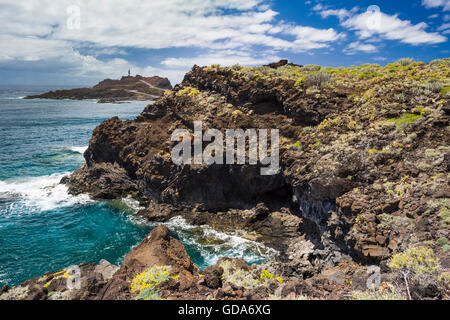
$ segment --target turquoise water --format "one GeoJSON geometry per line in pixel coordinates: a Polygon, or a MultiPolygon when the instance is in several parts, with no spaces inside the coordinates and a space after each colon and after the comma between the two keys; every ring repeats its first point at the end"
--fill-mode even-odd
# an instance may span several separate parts
{"type": "MultiPolygon", "coordinates": [[[[75,197],[68,194],[65,186],[58,184],[61,178],[80,167],[84,162],[82,155],[88,144],[93,129],[102,121],[116,115],[123,120],[132,119],[139,114],[148,102],[135,102],[124,104],[98,104],[94,101],[46,100],[25,100],[20,97],[56,89],[55,87],[0,87],[0,284],[16,285],[27,279],[83,262],[97,262],[104,259],[119,265],[128,251],[141,241],[154,226],[138,219],[134,214],[138,209],[138,204],[129,199],[109,202],[93,201],[84,195],[75,197]]],[[[201,267],[213,264],[222,256],[243,257],[250,263],[261,263],[277,254],[272,250],[234,235],[222,234],[208,228],[190,226],[183,219],[174,218],[168,224],[176,238],[181,240],[196,264],[201,267]]]]}

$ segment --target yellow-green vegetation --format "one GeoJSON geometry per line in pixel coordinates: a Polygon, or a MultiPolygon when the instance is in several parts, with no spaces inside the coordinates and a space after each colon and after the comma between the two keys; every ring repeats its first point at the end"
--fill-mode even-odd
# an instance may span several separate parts
{"type": "Polygon", "coordinates": [[[355,221],[357,224],[361,224],[365,221],[365,217],[364,215],[360,215],[356,217],[355,221]]]}
{"type": "Polygon", "coordinates": [[[393,118],[388,120],[390,122],[391,122],[395,123],[397,130],[400,130],[405,128],[408,124],[413,123],[418,120],[424,117],[421,115],[414,114],[408,113],[406,113],[401,116],[402,117],[397,118],[393,118]]]}
{"type": "Polygon", "coordinates": [[[352,299],[355,300],[405,300],[405,298],[401,295],[397,293],[390,291],[381,292],[374,290],[369,290],[365,291],[356,291],[352,293],[352,299]]]}
{"type": "Polygon", "coordinates": [[[223,268],[222,280],[224,283],[229,282],[233,284],[238,287],[243,287],[249,289],[253,289],[262,286],[268,286],[270,280],[273,279],[281,284],[285,281],[283,278],[275,276],[266,270],[262,270],[261,274],[258,275],[255,271],[248,271],[238,267],[237,266],[234,260],[225,260],[218,265],[223,268]]]}
{"type": "Polygon", "coordinates": [[[449,93],[450,91],[450,86],[446,86],[442,88],[440,92],[440,94],[445,95],[449,93]]]}
{"type": "Polygon", "coordinates": [[[260,279],[256,278],[254,274],[250,272],[243,269],[237,267],[235,262],[231,260],[224,260],[219,266],[223,268],[222,280],[224,283],[229,282],[239,287],[243,287],[245,288],[252,289],[260,286],[260,279]]]}
{"type": "Polygon", "coordinates": [[[420,107],[416,107],[412,109],[412,112],[416,114],[419,114],[424,116],[431,113],[432,112],[430,108],[420,107]]]}
{"type": "Polygon", "coordinates": [[[130,287],[130,292],[134,295],[134,299],[141,300],[157,300],[161,299],[161,295],[156,288],[156,286],[163,282],[168,281],[171,277],[170,273],[171,267],[169,266],[159,266],[155,265],[147,269],[143,272],[138,274],[132,281],[130,287]]]}
{"type": "Polygon", "coordinates": [[[450,224],[450,198],[444,198],[440,199],[434,199],[434,200],[430,202],[430,206],[438,210],[440,218],[441,218],[444,225],[447,226],[450,224]]]}
{"type": "Polygon", "coordinates": [[[417,166],[417,167],[420,171],[425,172],[429,170],[432,166],[424,162],[420,162],[417,166]]]}
{"type": "Polygon", "coordinates": [[[410,65],[415,62],[414,61],[412,58],[404,58],[400,59],[396,62],[402,66],[406,66],[410,65]]]}
{"type": "Polygon", "coordinates": [[[431,248],[423,247],[412,247],[401,253],[395,254],[388,262],[388,266],[393,272],[398,274],[399,278],[403,278],[407,284],[413,281],[422,285],[433,282],[441,282],[442,272],[441,266],[435,258],[434,252],[431,248]]]}
{"type": "Polygon", "coordinates": [[[201,93],[200,92],[197,88],[190,87],[186,87],[176,93],[177,96],[180,96],[187,95],[192,97],[197,95],[201,93]]]}
{"type": "Polygon", "coordinates": [[[313,144],[308,145],[313,148],[316,148],[321,146],[322,145],[324,144],[319,140],[318,140],[313,144]]]}
{"type": "Polygon", "coordinates": [[[303,87],[305,78],[305,76],[302,76],[298,78],[295,84],[297,85],[295,86],[302,87],[303,87]]]}
{"type": "Polygon", "coordinates": [[[319,71],[317,72],[313,72],[307,75],[305,80],[307,84],[313,86],[317,86],[319,87],[324,85],[332,81],[332,77],[331,76],[328,72],[323,71],[319,71]]]}
{"type": "Polygon", "coordinates": [[[380,222],[379,226],[383,229],[391,229],[395,227],[400,227],[402,226],[407,227],[412,225],[411,220],[410,218],[399,216],[394,216],[390,214],[384,213],[383,213],[378,216],[378,218],[380,222]]]}
{"type": "Polygon", "coordinates": [[[450,224],[450,211],[448,207],[442,207],[440,211],[439,210],[439,214],[441,218],[447,225],[450,224]]]}
{"type": "Polygon", "coordinates": [[[347,128],[351,130],[354,130],[356,128],[357,124],[357,122],[353,120],[352,120],[347,124],[347,128]]]}
{"type": "Polygon", "coordinates": [[[326,119],[319,124],[318,129],[321,130],[331,127],[338,124],[339,118],[333,118],[335,119],[329,118],[327,119],[326,119]]]}
{"type": "Polygon", "coordinates": [[[272,274],[268,271],[264,269],[263,269],[260,276],[261,279],[266,280],[274,279],[278,281],[281,285],[284,281],[284,279],[280,277],[278,277],[273,274],[272,274]]]}
{"type": "Polygon", "coordinates": [[[300,142],[296,142],[294,143],[290,146],[291,150],[292,148],[299,149],[301,146],[300,142]]]}
{"type": "Polygon", "coordinates": [[[387,182],[384,184],[385,190],[388,194],[395,197],[399,197],[401,198],[405,196],[409,190],[417,185],[416,181],[412,180],[409,176],[404,176],[397,182],[387,182]]]}
{"type": "Polygon", "coordinates": [[[442,246],[442,250],[445,252],[447,252],[450,248],[449,242],[447,238],[440,238],[439,240],[438,238],[438,243],[442,246]]]}
{"type": "Polygon", "coordinates": [[[362,72],[358,74],[359,79],[370,79],[375,77],[380,76],[380,74],[376,72],[371,69],[365,69],[361,71],[362,72]]]}
{"type": "MultiPolygon", "coordinates": [[[[417,62],[410,58],[403,58],[394,63],[390,63],[385,66],[381,66],[377,64],[364,64],[360,66],[340,67],[323,67],[315,65],[307,65],[303,66],[287,65],[274,69],[265,66],[251,67],[231,66],[231,70],[247,81],[269,80],[277,78],[294,81],[298,88],[306,88],[310,86],[332,89],[337,87],[353,89],[359,93],[354,93],[348,96],[357,102],[361,101],[365,91],[372,90],[372,96],[364,101],[372,104],[389,103],[388,101],[393,99],[398,103],[405,103],[407,98],[406,92],[410,92],[417,96],[428,96],[433,93],[445,95],[449,92],[449,58],[436,60],[429,63],[417,62]],[[387,95],[385,89],[403,87],[404,92],[387,95]],[[393,82],[398,80],[398,86],[393,82]]],[[[313,90],[305,90],[306,94],[318,94],[313,90]]],[[[216,70],[217,66],[212,66],[206,69],[216,70]]]]}

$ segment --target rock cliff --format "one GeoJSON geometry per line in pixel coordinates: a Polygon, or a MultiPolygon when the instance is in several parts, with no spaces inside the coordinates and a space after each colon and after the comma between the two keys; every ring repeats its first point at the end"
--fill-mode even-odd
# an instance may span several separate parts
{"type": "MultiPolygon", "coordinates": [[[[450,105],[448,91],[449,59],[426,62],[400,62],[381,66],[368,64],[346,68],[327,68],[280,63],[257,68],[212,66],[202,68],[195,65],[181,83],[143,111],[134,121],[121,121],[117,117],[107,120],[95,129],[88,149],[85,153],[86,164],[63,181],[73,194],[88,193],[99,200],[133,196],[147,208],[138,213],[151,221],[165,221],[180,214],[193,224],[207,224],[221,231],[245,230],[248,237],[280,250],[280,259],[263,266],[269,274],[288,280],[280,290],[274,281],[259,297],[300,295],[322,298],[347,298],[357,291],[364,297],[387,298],[383,290],[388,290],[393,296],[413,298],[447,298],[449,258],[448,254],[450,191],[448,180],[450,163],[449,134],[450,105]],[[259,173],[261,165],[173,164],[171,134],[176,129],[183,128],[193,132],[194,120],[203,122],[203,129],[278,129],[280,136],[280,170],[276,175],[264,176],[259,173]],[[369,266],[378,268],[383,285],[368,293],[366,282],[371,273],[369,266]],[[420,265],[428,260],[425,274],[413,276],[411,261],[420,265]],[[408,268],[409,283],[395,287],[392,283],[404,283],[394,279],[408,268]],[[429,286],[422,285],[424,277],[428,280],[429,286]]],[[[213,297],[243,297],[242,286],[234,283],[213,297]]],[[[212,268],[210,272],[224,281],[223,271],[212,268]]]]}

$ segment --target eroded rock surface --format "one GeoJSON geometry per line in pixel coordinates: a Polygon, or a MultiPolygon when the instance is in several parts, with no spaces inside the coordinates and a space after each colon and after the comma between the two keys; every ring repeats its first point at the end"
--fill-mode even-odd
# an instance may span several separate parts
{"type": "MultiPolygon", "coordinates": [[[[96,198],[108,199],[129,196],[139,199],[146,208],[138,213],[149,220],[162,222],[180,214],[193,224],[207,224],[221,231],[245,230],[252,239],[263,242],[281,251],[280,260],[271,262],[266,266],[272,273],[297,282],[287,282],[280,292],[297,295],[301,291],[316,297],[343,297],[347,287],[361,286],[368,265],[377,265],[386,271],[388,258],[411,247],[426,246],[433,249],[444,270],[448,270],[449,198],[448,170],[450,166],[448,92],[436,90],[436,81],[448,81],[448,59],[427,64],[416,62],[404,66],[398,63],[382,67],[375,65],[345,68],[323,68],[316,66],[298,66],[282,62],[271,67],[246,68],[237,66],[226,68],[215,66],[202,68],[195,66],[185,77],[183,82],[155,103],[147,106],[134,121],[121,121],[117,118],[108,119],[95,129],[88,149],[85,153],[86,164],[63,181],[74,194],[87,193],[96,198]],[[170,153],[175,143],[170,140],[173,130],[183,128],[193,131],[194,121],[203,121],[203,129],[280,129],[280,171],[272,176],[260,176],[260,165],[174,165],[170,153]]],[[[213,298],[243,298],[246,293],[232,284],[223,283],[213,298]]],[[[220,269],[208,270],[204,284],[212,290],[219,286],[220,269]]],[[[267,296],[275,286],[268,285],[254,296],[267,296]]]]}

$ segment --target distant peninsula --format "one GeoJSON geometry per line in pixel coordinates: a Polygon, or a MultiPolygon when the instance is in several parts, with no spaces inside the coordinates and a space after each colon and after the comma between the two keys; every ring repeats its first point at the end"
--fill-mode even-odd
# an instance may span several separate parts
{"type": "Polygon", "coordinates": [[[51,91],[43,94],[26,96],[24,99],[70,99],[74,100],[97,99],[99,103],[119,103],[125,101],[132,101],[137,100],[141,101],[148,100],[154,100],[163,96],[166,90],[171,90],[172,86],[169,80],[158,76],[146,77],[137,75],[135,76],[124,76],[119,80],[106,79],[100,82],[96,85],[90,88],[79,88],[64,90],[51,91]]]}

